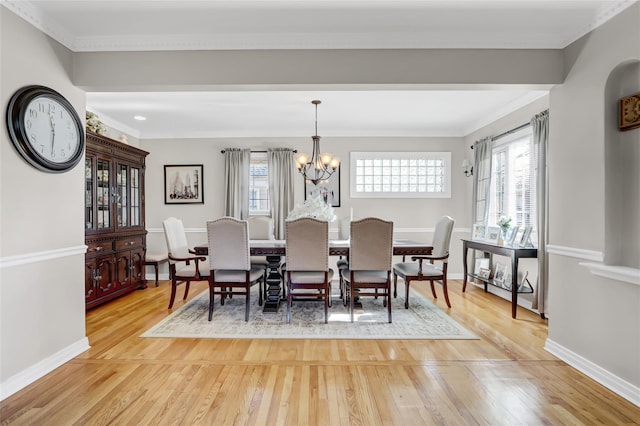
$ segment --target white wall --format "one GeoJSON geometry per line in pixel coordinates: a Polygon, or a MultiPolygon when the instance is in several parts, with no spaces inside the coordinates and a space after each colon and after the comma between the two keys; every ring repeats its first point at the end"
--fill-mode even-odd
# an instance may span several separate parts
{"type": "MultiPolygon", "coordinates": [[[[550,173],[549,205],[550,209],[550,255],[549,308],[551,316],[547,346],[556,354],[640,405],[640,285],[594,275],[579,263],[602,260],[605,256],[605,175],[606,129],[616,124],[604,121],[616,115],[609,112],[616,104],[607,100],[605,88],[610,75],[620,64],[640,59],[640,3],[636,4],[568,47],[565,53],[566,78],[564,84],[554,87],[550,94],[550,141],[548,154],[550,173]]],[[[640,144],[640,130],[635,130],[623,142],[640,144]]],[[[640,234],[633,239],[636,249],[640,241],[640,234]]],[[[638,182],[630,182],[631,187],[638,188],[638,182]]],[[[640,168],[638,161],[631,167],[640,168]]]]}
{"type": "MultiPolygon", "coordinates": [[[[460,237],[468,236],[469,224],[467,219],[469,182],[460,168],[467,147],[461,138],[352,138],[326,137],[321,140],[322,149],[343,159],[340,170],[341,190],[341,206],[334,208],[338,219],[349,217],[352,208],[355,217],[375,216],[394,221],[395,234],[397,238],[408,238],[430,243],[434,226],[438,218],[444,215],[451,215],[456,221],[452,244],[449,270],[451,275],[460,277],[462,273],[460,237]],[[443,199],[351,199],[349,195],[349,155],[350,151],[450,151],[452,155],[452,197],[443,199]]],[[[224,179],[224,156],[219,152],[226,147],[251,148],[261,150],[271,147],[288,147],[303,152],[311,152],[311,138],[247,139],[185,140],[141,140],[140,148],[150,152],[147,158],[146,185],[148,244],[148,252],[167,251],[161,223],[165,218],[173,216],[181,218],[188,232],[189,243],[195,244],[206,242],[205,222],[223,215],[224,179]],[[164,205],[163,169],[165,164],[204,164],[203,181],[204,205],[164,205]]],[[[304,202],[303,178],[296,173],[295,203],[304,202]]],[[[330,225],[331,236],[337,238],[338,225],[338,220],[330,225]]],[[[162,277],[167,277],[166,263],[161,270],[162,277]]]]}
{"type": "MultiPolygon", "coordinates": [[[[0,241],[0,378],[2,399],[89,347],[85,336],[84,271],[83,183],[84,167],[82,160],[72,171],[61,174],[44,173],[26,163],[12,146],[4,122],[0,129],[0,224],[2,237],[0,241]]],[[[84,119],[84,92],[73,86],[70,81],[72,53],[1,6],[0,11],[0,46],[2,69],[0,80],[0,102],[5,106],[14,92],[25,85],[38,84],[50,87],[59,92],[69,100],[84,119]]]]}

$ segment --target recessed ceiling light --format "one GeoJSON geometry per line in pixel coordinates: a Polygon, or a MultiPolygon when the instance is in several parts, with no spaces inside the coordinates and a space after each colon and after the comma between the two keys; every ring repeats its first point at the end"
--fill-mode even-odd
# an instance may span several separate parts
{"type": "Polygon", "coordinates": [[[136,120],[141,121],[145,121],[146,119],[146,117],[145,116],[137,115],[133,117],[136,120]]]}

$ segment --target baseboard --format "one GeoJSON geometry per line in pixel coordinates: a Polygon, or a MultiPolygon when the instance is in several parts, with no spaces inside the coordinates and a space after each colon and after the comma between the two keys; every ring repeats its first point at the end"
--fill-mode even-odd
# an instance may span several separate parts
{"type": "Polygon", "coordinates": [[[0,383],[0,402],[29,385],[90,348],[88,337],[84,337],[78,341],[68,346],[31,366],[19,373],[9,378],[4,382],[0,383]]]}
{"type": "Polygon", "coordinates": [[[551,340],[547,338],[544,349],[592,379],[634,404],[640,407],[640,388],[613,374],[592,362],[551,340]]]}

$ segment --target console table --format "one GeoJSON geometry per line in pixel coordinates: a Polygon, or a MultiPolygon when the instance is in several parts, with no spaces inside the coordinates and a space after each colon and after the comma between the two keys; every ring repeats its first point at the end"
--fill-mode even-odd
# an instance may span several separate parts
{"type": "Polygon", "coordinates": [[[510,258],[511,264],[511,286],[506,290],[510,290],[512,294],[512,318],[516,318],[517,304],[518,293],[533,293],[532,289],[528,291],[518,289],[518,264],[520,258],[537,258],[537,248],[531,247],[520,247],[517,245],[503,245],[501,246],[481,241],[462,239],[463,243],[463,264],[464,272],[463,291],[465,293],[468,277],[471,277],[484,283],[484,291],[486,292],[490,284],[504,289],[505,287],[496,282],[490,278],[485,278],[481,277],[475,273],[468,272],[467,255],[469,249],[476,249],[485,253],[485,257],[489,257],[490,261],[490,265],[492,265],[492,255],[502,255],[510,258]]]}

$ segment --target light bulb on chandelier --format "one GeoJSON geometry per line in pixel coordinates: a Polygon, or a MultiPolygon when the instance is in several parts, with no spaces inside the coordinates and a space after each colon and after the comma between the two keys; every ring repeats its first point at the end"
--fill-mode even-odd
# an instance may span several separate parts
{"type": "Polygon", "coordinates": [[[315,135],[312,136],[313,144],[312,152],[311,156],[305,153],[301,153],[296,156],[296,165],[299,172],[303,175],[305,179],[317,185],[319,182],[328,180],[339,166],[340,162],[339,158],[333,156],[329,153],[320,153],[320,137],[317,133],[317,108],[321,101],[319,100],[313,100],[311,103],[315,105],[315,135]]]}

